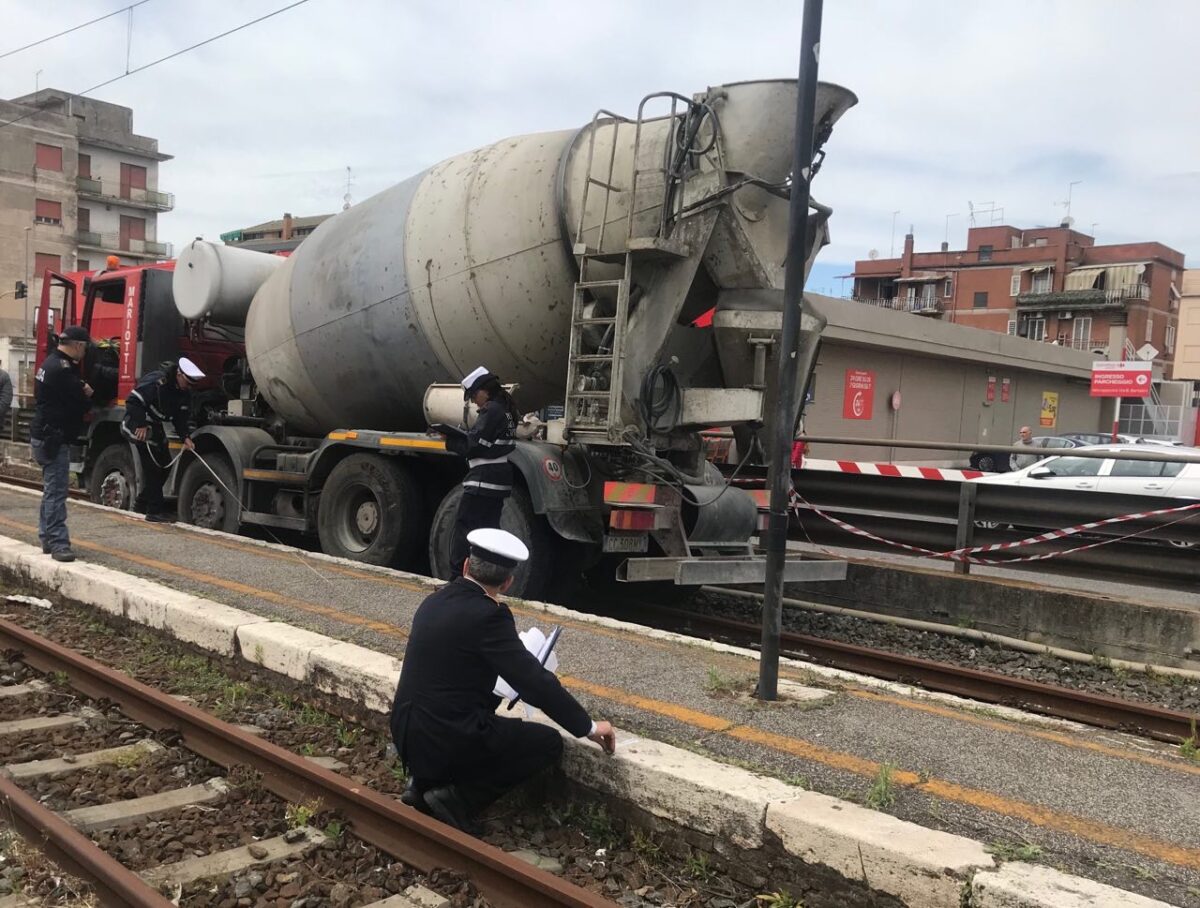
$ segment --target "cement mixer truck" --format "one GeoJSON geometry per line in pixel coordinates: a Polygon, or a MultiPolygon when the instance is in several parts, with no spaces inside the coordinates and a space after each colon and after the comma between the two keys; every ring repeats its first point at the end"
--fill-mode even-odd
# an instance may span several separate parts
{"type": "MultiPolygon", "coordinates": [[[[759,450],[755,439],[773,420],[797,83],[779,79],[721,85],[692,96],[664,92],[646,97],[631,117],[600,110],[583,128],[512,138],[451,158],[327,220],[287,259],[196,241],[174,263],[172,293],[178,313],[167,332],[139,319],[137,349],[161,348],[163,336],[244,340],[244,355],[225,360],[221,385],[228,399],[194,435],[198,457],[184,452],[168,481],[181,520],[229,532],[256,525],[316,535],[324,552],[361,561],[448,573],[449,539],[466,465],[429,426],[472,422],[457,380],[481,364],[502,377],[529,418],[513,461],[518,481],[502,522],[530,544],[531,557],[518,576],[515,593],[537,598],[583,570],[637,583],[761,582],[764,566],[752,548],[760,505],[750,493],[727,483],[705,458],[701,430],[731,426],[747,459],[759,450]]],[[[815,108],[818,163],[834,123],[857,99],[842,87],[820,84],[815,108]]],[[[826,240],[829,209],[813,202],[805,270],[826,240]]],[[[820,562],[788,564],[790,579],[826,579],[820,562]]],[[[807,314],[803,330],[820,331],[820,319],[807,314]]]]}

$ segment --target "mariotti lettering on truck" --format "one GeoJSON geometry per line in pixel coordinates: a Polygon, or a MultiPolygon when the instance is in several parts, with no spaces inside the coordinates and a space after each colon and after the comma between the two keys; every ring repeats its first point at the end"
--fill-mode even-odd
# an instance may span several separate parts
{"type": "MultiPolygon", "coordinates": [[[[649,95],[629,118],[602,111],[581,128],[512,138],[451,158],[329,219],[286,258],[196,240],[173,262],[86,276],[49,275],[39,315],[39,350],[50,349],[55,321],[81,320],[98,339],[113,333],[84,367],[106,358],[120,369],[89,422],[84,477],[93,499],[126,508],[138,481],[135,461],[115,430],[134,379],[164,360],[187,354],[211,377],[197,397],[197,456],[182,452],[167,482],[182,521],[231,532],[254,525],[315,535],[327,554],[447,576],[449,541],[466,466],[428,426],[472,423],[457,380],[481,363],[510,383],[526,419],[513,461],[517,482],[502,521],[532,549],[513,594],[537,598],[576,576],[685,585],[762,581],[765,566],[753,547],[761,509],[753,494],[727,483],[705,457],[701,431],[728,426],[748,460],[759,457],[774,418],[797,90],[795,79],[720,85],[691,97],[667,92],[649,95]]],[[[836,122],[857,98],[843,87],[821,83],[816,96],[816,161],[836,122]]],[[[844,564],[796,559],[785,568],[790,580],[841,578],[844,564]]],[[[812,202],[805,272],[828,237],[829,208],[812,202]]],[[[819,333],[825,322],[806,306],[801,330],[819,333]]]]}

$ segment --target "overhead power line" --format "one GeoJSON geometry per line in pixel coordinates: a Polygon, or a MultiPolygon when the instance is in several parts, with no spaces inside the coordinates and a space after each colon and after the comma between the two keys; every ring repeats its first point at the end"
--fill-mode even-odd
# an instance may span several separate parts
{"type": "Polygon", "coordinates": [[[0,54],[0,60],[64,36],[101,21],[131,10],[151,0],[136,0],[138,1],[122,8],[36,41],[0,54]]]}
{"type": "MultiPolygon", "coordinates": [[[[269,19],[309,2],[309,0],[296,0],[296,1],[271,12],[148,63],[132,69],[127,72],[104,81],[79,92],[75,92],[71,96],[84,96],[123,79],[163,63],[269,19]]],[[[45,108],[36,108],[18,117],[0,124],[0,129],[9,126],[39,114],[45,108]]],[[[52,99],[61,104],[63,99],[52,99]]]]}

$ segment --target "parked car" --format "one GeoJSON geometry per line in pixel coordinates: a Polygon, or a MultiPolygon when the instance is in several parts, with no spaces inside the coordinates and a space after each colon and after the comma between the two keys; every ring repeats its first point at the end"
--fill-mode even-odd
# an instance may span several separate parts
{"type": "MultiPolygon", "coordinates": [[[[970,468],[989,473],[1008,473],[1010,468],[1010,456],[1001,453],[985,452],[973,452],[969,459],[970,468]]],[[[1032,440],[1035,448],[1050,449],[1057,449],[1078,447],[1090,443],[1076,440],[1074,436],[1034,436],[1032,440]]]]}
{"type": "MultiPolygon", "coordinates": [[[[1012,485],[1027,488],[1081,490],[1146,496],[1200,499],[1200,463],[1136,460],[1121,460],[1109,458],[1075,457],[1065,454],[1045,458],[1030,466],[1000,475],[981,477],[973,482],[985,484],[1012,485]]],[[[1146,452],[1145,446],[1136,443],[1098,446],[1081,446],[1084,450],[1117,452],[1124,451],[1146,452]]],[[[1181,447],[1172,449],[1172,453],[1192,453],[1200,457],[1200,448],[1181,447]]],[[[1172,545],[1189,549],[1194,543],[1171,541],[1172,545]]]]}

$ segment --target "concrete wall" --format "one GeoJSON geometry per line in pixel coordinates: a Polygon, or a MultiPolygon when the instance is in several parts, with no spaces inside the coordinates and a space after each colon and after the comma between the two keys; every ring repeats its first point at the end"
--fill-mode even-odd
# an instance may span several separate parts
{"type": "MultiPolygon", "coordinates": [[[[1091,355],[986,331],[831,298],[810,296],[828,320],[817,369],[814,398],[805,410],[805,429],[811,435],[1002,444],[1012,443],[1020,426],[1030,424],[1037,435],[1106,429],[1112,408],[1089,396],[1091,355]],[[874,375],[873,410],[870,419],[848,418],[843,414],[848,370],[866,370],[874,375]],[[1058,393],[1059,407],[1055,427],[1039,426],[1044,391],[1058,393]],[[900,395],[900,410],[893,410],[889,401],[897,390],[900,395]],[[993,400],[988,400],[989,378],[995,378],[993,400]],[[1009,401],[1003,401],[1004,379],[1009,380],[1009,401]]],[[[813,445],[812,456],[864,460],[918,461],[929,464],[962,462],[967,455],[935,450],[895,449],[881,446],[813,445]]]]}

